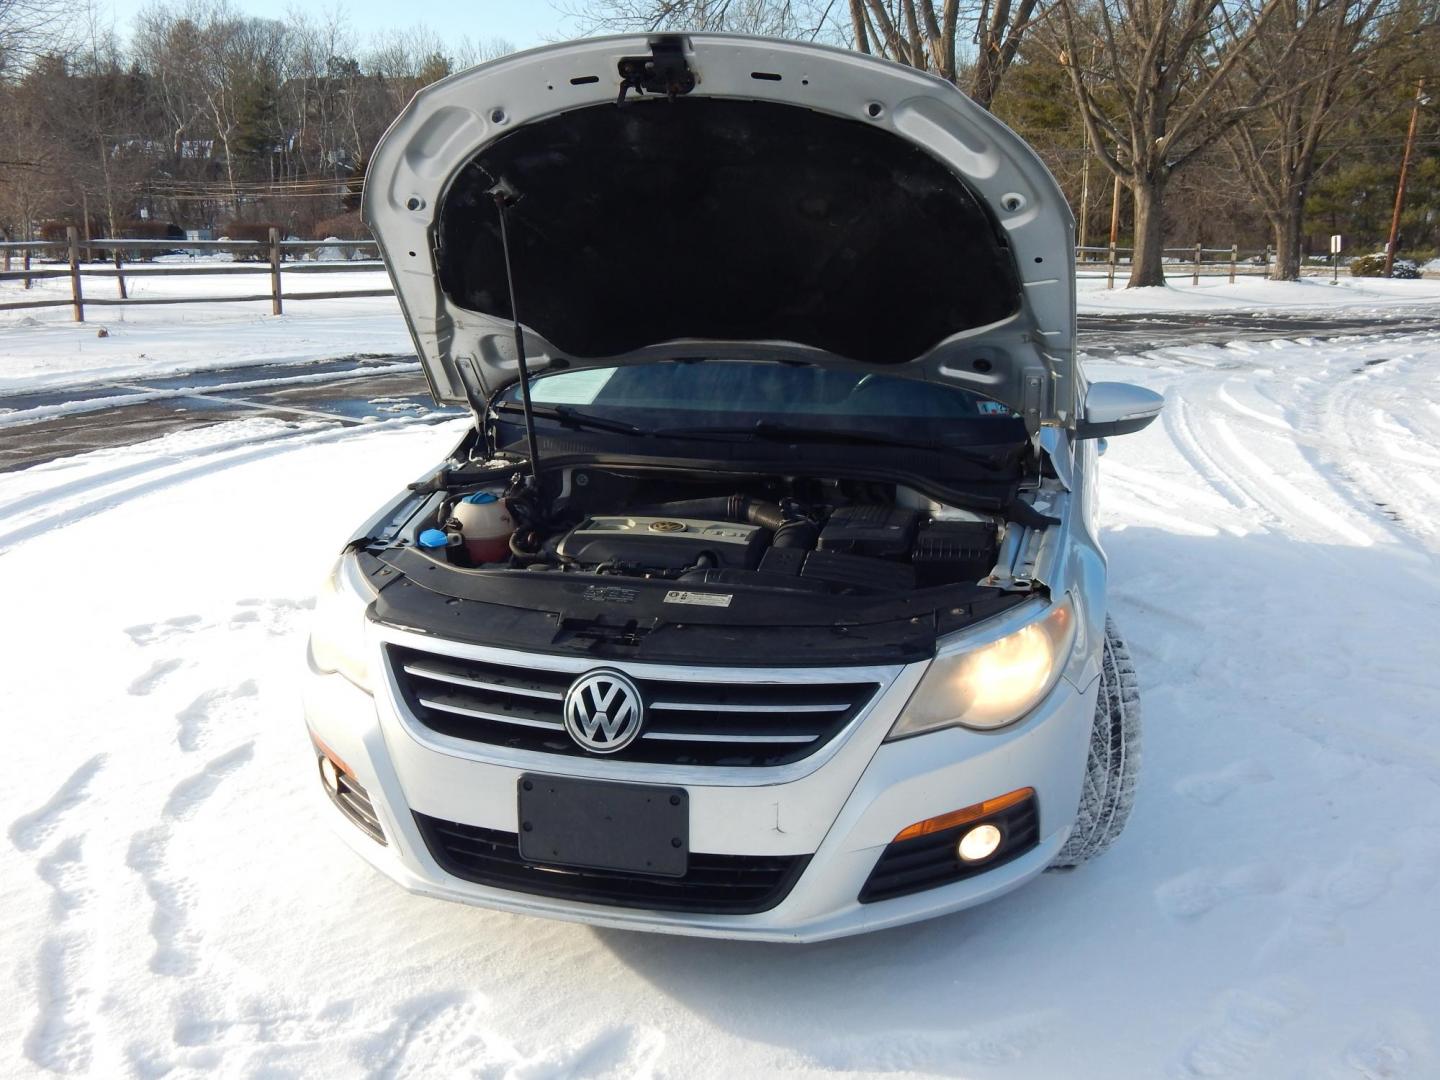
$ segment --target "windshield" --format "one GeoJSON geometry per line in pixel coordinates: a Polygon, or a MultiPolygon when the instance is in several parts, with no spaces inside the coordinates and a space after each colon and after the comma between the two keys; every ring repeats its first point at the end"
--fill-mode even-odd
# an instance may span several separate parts
{"type": "MultiPolygon", "coordinates": [[[[1009,442],[1024,438],[1024,429],[1008,406],[970,391],[904,378],[791,363],[713,360],[666,361],[547,374],[532,379],[531,395],[544,423],[544,407],[568,406],[590,416],[625,422],[645,431],[662,431],[668,436],[683,436],[683,430],[746,428],[761,422],[779,422],[789,427],[895,435],[960,446],[1009,442]]],[[[518,384],[500,393],[499,403],[519,402],[518,384]]],[[[506,422],[519,423],[512,412],[506,422]]]]}

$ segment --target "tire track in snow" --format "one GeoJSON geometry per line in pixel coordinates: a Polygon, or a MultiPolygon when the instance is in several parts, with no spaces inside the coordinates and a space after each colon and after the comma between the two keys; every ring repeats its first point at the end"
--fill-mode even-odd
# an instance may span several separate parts
{"type": "Polygon", "coordinates": [[[1183,393],[1169,397],[1161,415],[1174,445],[1193,470],[1237,510],[1253,510],[1258,508],[1258,503],[1216,460],[1197,437],[1189,406],[1183,393]]]}
{"type": "Polygon", "coordinates": [[[1287,433],[1293,432],[1294,428],[1287,420],[1267,414],[1254,407],[1241,402],[1231,391],[1230,387],[1234,384],[1235,380],[1227,380],[1219,385],[1216,392],[1217,399],[1235,412],[1271,427],[1287,433]]]}
{"type": "MultiPolygon", "coordinates": [[[[275,441],[291,439],[321,429],[319,425],[297,425],[287,430],[220,441],[182,454],[167,453],[143,458],[124,465],[85,475],[77,479],[49,486],[0,504],[0,514],[9,519],[35,508],[42,508],[75,495],[84,495],[100,487],[159,473],[183,465],[200,454],[218,455],[275,441]]],[[[73,467],[73,459],[63,459],[35,467],[36,476],[44,476],[51,472],[60,472],[73,467]]]]}
{"type": "Polygon", "coordinates": [[[304,447],[310,447],[402,427],[453,421],[452,416],[416,418],[406,417],[351,427],[306,428],[265,437],[258,448],[252,438],[240,448],[214,452],[205,447],[185,456],[178,464],[168,458],[162,467],[139,466],[115,471],[121,479],[112,483],[79,480],[68,486],[73,497],[42,492],[29,497],[29,508],[40,512],[30,514],[27,522],[0,534],[0,553],[21,542],[133,500],[212,473],[244,465],[304,447]]]}
{"type": "MultiPolygon", "coordinates": [[[[1440,483],[1434,478],[1440,459],[1433,449],[1440,444],[1440,424],[1425,425],[1426,412],[1436,413],[1436,403],[1428,401],[1429,410],[1410,409],[1398,412],[1393,390],[1377,398],[1376,385],[1413,375],[1414,356],[1403,356],[1349,370],[1319,393],[1308,430],[1319,456],[1356,505],[1372,515],[1378,510],[1394,528],[1435,548],[1440,535],[1433,519],[1433,506],[1440,501],[1440,483]]],[[[1403,405],[1413,405],[1413,398],[1406,396],[1403,405]]]]}
{"type": "Polygon", "coordinates": [[[1216,417],[1213,426],[1230,457],[1229,475],[1233,476],[1242,471],[1248,474],[1248,484],[1270,491],[1273,497],[1270,501],[1273,506],[1277,499],[1320,530],[1351,545],[1368,546],[1373,542],[1371,535],[1343,520],[1338,509],[1328,509],[1294,484],[1280,476],[1273,468],[1257,457],[1254,451],[1243,444],[1225,419],[1216,417]]]}

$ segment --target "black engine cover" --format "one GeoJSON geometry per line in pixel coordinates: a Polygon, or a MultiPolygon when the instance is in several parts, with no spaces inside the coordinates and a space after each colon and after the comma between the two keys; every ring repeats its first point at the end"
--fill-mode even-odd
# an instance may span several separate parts
{"type": "Polygon", "coordinates": [[[708,552],[717,568],[754,569],[759,562],[766,539],[766,531],[758,526],[737,523],[645,516],[595,516],[582,522],[561,540],[556,550],[563,559],[588,567],[612,564],[659,570],[677,570],[693,566],[708,552]]]}

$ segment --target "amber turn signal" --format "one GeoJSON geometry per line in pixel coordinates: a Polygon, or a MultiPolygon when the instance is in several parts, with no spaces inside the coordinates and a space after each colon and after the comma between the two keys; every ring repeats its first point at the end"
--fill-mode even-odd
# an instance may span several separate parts
{"type": "Polygon", "coordinates": [[[912,824],[896,835],[893,842],[912,839],[953,828],[997,813],[1034,796],[1034,788],[1026,787],[970,806],[912,824]]]}
{"type": "Polygon", "coordinates": [[[352,769],[312,731],[309,731],[310,737],[318,753],[329,762],[337,772],[353,779],[355,774],[352,769]]]}

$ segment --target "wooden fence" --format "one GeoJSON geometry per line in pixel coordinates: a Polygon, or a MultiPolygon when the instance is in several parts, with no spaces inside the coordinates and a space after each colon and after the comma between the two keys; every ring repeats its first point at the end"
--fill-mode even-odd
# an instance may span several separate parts
{"type": "MultiPolygon", "coordinates": [[[[70,297],[0,301],[0,310],[71,306],[74,321],[84,322],[86,307],[270,301],[273,315],[282,315],[285,301],[392,296],[392,287],[319,291],[285,291],[284,278],[292,275],[379,270],[384,265],[376,258],[359,261],[296,261],[295,254],[327,248],[379,252],[374,240],[283,241],[272,227],[268,241],[194,241],[126,239],[82,240],[72,226],[65,241],[0,243],[5,265],[0,281],[21,280],[28,291],[35,280],[69,278],[70,297]],[[268,275],[268,290],[238,295],[129,296],[129,282],[152,277],[232,274],[268,275]],[[141,252],[170,253],[175,251],[232,253],[239,261],[231,263],[134,263],[134,255],[141,252]],[[117,294],[110,298],[85,293],[85,278],[114,278],[117,294]],[[95,251],[109,252],[109,261],[96,266],[95,251]],[[17,253],[22,268],[12,269],[17,253]]],[[[1241,275],[1267,275],[1272,259],[1270,251],[1243,252],[1235,245],[1225,249],[1197,246],[1165,249],[1166,271],[1171,277],[1188,275],[1197,286],[1201,277],[1226,276],[1231,284],[1241,275]]],[[[1076,248],[1078,272],[1104,271],[1108,288],[1114,289],[1117,268],[1129,263],[1134,249],[1114,246],[1076,248]]]]}
{"type": "MultiPolygon", "coordinates": [[[[1167,278],[1189,276],[1193,285],[1198,285],[1201,277],[1226,277],[1232,285],[1239,276],[1265,276],[1269,274],[1273,256],[1270,248],[1254,251],[1242,251],[1236,244],[1226,248],[1206,248],[1198,243],[1192,247],[1163,249],[1164,267],[1167,278]]],[[[1077,271],[1083,274],[1088,270],[1105,271],[1108,289],[1114,289],[1117,268],[1131,262],[1135,249],[1111,245],[1076,247],[1077,271]]]]}
{"type": "Polygon", "coordinates": [[[0,281],[20,280],[27,291],[37,279],[69,278],[70,297],[0,301],[0,311],[69,306],[75,322],[84,322],[86,307],[270,301],[273,315],[282,315],[285,301],[392,296],[394,291],[388,284],[382,288],[286,291],[283,278],[290,276],[383,269],[378,257],[362,261],[295,261],[295,254],[326,248],[379,252],[375,241],[341,240],[304,241],[281,240],[276,229],[270,229],[268,241],[194,241],[125,239],[81,240],[75,227],[68,228],[66,241],[0,243],[6,269],[0,270],[0,281]],[[232,275],[268,275],[267,291],[235,295],[130,296],[129,284],[144,278],[201,275],[232,275]],[[178,251],[231,253],[238,260],[232,263],[208,262],[201,264],[133,262],[136,253],[168,254],[178,251]],[[117,295],[108,298],[86,293],[85,279],[114,279],[117,295]],[[82,249],[94,261],[96,251],[109,253],[109,259],[98,265],[81,259],[82,249]],[[20,269],[12,268],[18,254],[20,269]]]}

